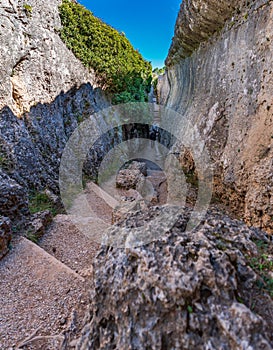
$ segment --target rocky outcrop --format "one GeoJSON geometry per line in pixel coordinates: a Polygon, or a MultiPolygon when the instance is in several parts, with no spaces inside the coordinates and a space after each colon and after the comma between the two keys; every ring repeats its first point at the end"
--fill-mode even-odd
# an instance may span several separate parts
{"type": "Polygon", "coordinates": [[[8,216],[12,220],[18,221],[22,220],[23,216],[27,216],[29,214],[27,194],[26,190],[21,186],[17,182],[11,178],[0,169],[0,189],[1,193],[0,202],[0,215],[4,215],[8,216]]]}
{"type": "Polygon", "coordinates": [[[3,0],[0,6],[1,33],[0,38],[1,55],[0,60],[1,69],[0,76],[0,163],[1,167],[0,180],[1,194],[0,213],[17,221],[28,215],[28,195],[47,189],[56,194],[59,192],[58,175],[61,156],[66,143],[73,132],[83,120],[109,104],[107,99],[101,90],[96,88],[94,74],[85,68],[67,48],[60,38],[58,32],[61,26],[58,8],[62,0],[46,2],[39,0],[30,0],[26,2],[19,0],[3,0]]]}
{"type": "Polygon", "coordinates": [[[125,169],[121,169],[118,174],[116,180],[116,186],[119,188],[123,188],[128,190],[131,189],[135,189],[142,184],[145,180],[144,175],[147,175],[147,168],[145,163],[133,162],[125,169]]]}
{"type": "MultiPolygon", "coordinates": [[[[230,219],[214,210],[208,213],[201,226],[193,231],[185,231],[190,211],[185,210],[172,227],[154,242],[135,248],[129,246],[125,249],[103,247],[96,259],[94,265],[95,288],[92,297],[91,311],[84,330],[76,348],[81,350],[94,349],[202,349],[273,349],[272,328],[273,302],[265,292],[262,297],[258,287],[260,278],[248,265],[247,256],[257,257],[257,247],[252,240],[260,240],[266,244],[270,241],[263,233],[255,229],[250,229],[241,222],[230,219]]],[[[110,231],[111,241],[115,236],[118,241],[121,236],[127,236],[133,226],[149,236],[149,231],[144,229],[145,222],[168,213],[169,218],[177,208],[165,207],[154,207],[149,210],[131,212],[123,222],[110,231]]],[[[156,229],[159,233],[162,226],[159,220],[156,229]]]]}
{"type": "Polygon", "coordinates": [[[1,71],[0,79],[1,83],[0,90],[0,109],[8,105],[16,115],[22,115],[23,112],[28,112],[31,106],[41,103],[51,103],[62,91],[66,92],[75,86],[79,86],[85,83],[90,83],[94,85],[95,78],[66,47],[58,35],[58,31],[61,27],[61,23],[58,8],[62,0],[54,0],[49,2],[45,2],[41,0],[30,0],[26,2],[19,0],[2,0],[0,8],[1,27],[0,46],[2,50],[0,59],[1,71]]]}
{"type": "Polygon", "coordinates": [[[176,25],[175,35],[167,61],[167,73],[159,80],[158,91],[160,102],[170,108],[174,109],[199,130],[214,164],[215,172],[214,200],[219,201],[230,207],[236,215],[244,218],[248,224],[273,232],[273,162],[273,101],[272,97],[273,83],[273,63],[272,59],[273,43],[273,2],[265,0],[239,2],[234,12],[234,1],[193,1],[183,1],[176,25]]]}

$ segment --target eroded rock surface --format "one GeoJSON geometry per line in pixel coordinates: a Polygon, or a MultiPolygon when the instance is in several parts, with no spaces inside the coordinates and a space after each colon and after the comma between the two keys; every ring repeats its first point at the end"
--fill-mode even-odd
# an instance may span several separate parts
{"type": "Polygon", "coordinates": [[[144,182],[144,178],[147,174],[147,167],[145,163],[138,162],[134,161],[127,168],[119,170],[116,180],[116,186],[119,188],[123,188],[127,190],[131,189],[135,189],[139,186],[144,182]]]}
{"type": "Polygon", "coordinates": [[[181,118],[191,122],[200,134],[200,147],[206,147],[214,164],[215,174],[215,184],[214,199],[223,203],[230,208],[237,217],[244,217],[248,224],[273,232],[273,207],[272,203],[273,175],[273,101],[272,97],[273,85],[273,62],[272,58],[273,46],[273,1],[260,0],[235,3],[237,9],[233,11],[234,1],[183,1],[176,25],[176,32],[167,62],[167,73],[159,82],[158,90],[160,102],[181,114],[181,118]],[[218,25],[217,33],[212,33],[218,25]]]}
{"type": "Polygon", "coordinates": [[[62,0],[46,2],[39,0],[30,0],[26,2],[19,0],[3,0],[0,6],[0,24],[1,28],[0,43],[1,50],[0,63],[1,68],[0,77],[0,162],[1,214],[13,220],[19,221],[29,214],[28,209],[28,195],[49,189],[54,195],[58,195],[59,191],[58,177],[61,156],[68,139],[81,122],[99,110],[110,105],[102,91],[96,88],[95,75],[86,69],[61,40],[58,33],[61,26],[58,7],[62,0]]]}
{"type": "Polygon", "coordinates": [[[175,63],[180,59],[190,56],[195,49],[203,42],[207,40],[211,35],[223,27],[227,19],[229,19],[236,8],[240,8],[242,1],[228,0],[217,1],[213,0],[185,0],[181,5],[175,28],[175,33],[167,60],[167,65],[175,63]]]}
{"type": "Polygon", "coordinates": [[[1,71],[0,79],[1,83],[0,88],[0,109],[8,105],[17,116],[30,110],[30,107],[39,103],[49,103],[63,91],[66,92],[72,88],[88,82],[94,85],[95,79],[94,74],[90,74],[83,66],[67,48],[58,35],[58,31],[61,27],[61,22],[58,7],[61,3],[61,0],[54,0],[49,2],[45,2],[41,0],[30,0],[26,2],[19,0],[2,0],[0,8],[1,28],[0,45],[2,52],[0,59],[1,71]]]}
{"type": "Polygon", "coordinates": [[[116,186],[119,188],[123,188],[128,190],[131,189],[136,189],[137,185],[142,181],[144,180],[144,177],[139,170],[127,169],[124,169],[120,170],[117,176],[116,182],[116,186]]]}
{"type": "Polygon", "coordinates": [[[22,220],[23,216],[29,214],[27,194],[23,187],[19,185],[16,181],[11,178],[0,169],[0,194],[1,192],[0,201],[0,214],[9,217],[13,220],[19,221],[22,220]]]}
{"type": "MultiPolygon", "coordinates": [[[[264,293],[266,307],[261,307],[255,314],[251,310],[254,297],[250,291],[255,291],[259,277],[248,265],[245,256],[249,254],[256,256],[258,252],[253,240],[258,239],[268,242],[269,238],[259,230],[249,228],[241,222],[232,220],[216,211],[210,212],[200,226],[191,232],[184,232],[189,216],[189,210],[185,210],[173,226],[154,242],[137,248],[120,249],[105,247],[100,251],[94,263],[95,285],[89,319],[76,348],[81,350],[96,349],[179,349],[266,349],[273,349],[272,329],[273,301],[264,293]]],[[[111,237],[126,236],[132,228],[143,229],[145,235],[144,223],[167,212],[169,217],[177,210],[171,207],[154,207],[149,210],[135,212],[128,216],[124,222],[111,231],[111,237]]],[[[161,230],[161,223],[155,229],[161,230]]]]}

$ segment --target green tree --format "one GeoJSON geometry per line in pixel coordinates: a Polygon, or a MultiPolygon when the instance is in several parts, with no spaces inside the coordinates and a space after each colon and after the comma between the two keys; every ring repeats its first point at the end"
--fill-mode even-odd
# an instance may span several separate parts
{"type": "Polygon", "coordinates": [[[114,104],[135,101],[143,101],[147,100],[147,94],[150,89],[152,77],[152,70],[151,63],[145,60],[137,50],[135,50],[124,34],[119,32],[96,17],[88,10],[81,5],[68,0],[64,0],[59,8],[62,25],[60,36],[67,46],[84,65],[89,68],[94,70],[96,75],[99,86],[109,92],[113,96],[112,100],[114,104]]]}

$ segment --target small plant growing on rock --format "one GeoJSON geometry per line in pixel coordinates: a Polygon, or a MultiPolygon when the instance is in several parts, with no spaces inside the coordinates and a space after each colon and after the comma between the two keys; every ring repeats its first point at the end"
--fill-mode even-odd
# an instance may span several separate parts
{"type": "Polygon", "coordinates": [[[250,267],[262,278],[258,282],[258,287],[263,290],[267,291],[269,295],[273,298],[273,277],[272,279],[273,271],[273,249],[271,245],[263,241],[258,240],[254,241],[258,249],[259,255],[254,257],[248,256],[247,257],[250,267]]]}
{"type": "Polygon", "coordinates": [[[26,235],[26,238],[32,242],[36,244],[38,243],[39,239],[33,232],[29,231],[28,231],[26,235]]]}
{"type": "Polygon", "coordinates": [[[29,17],[33,16],[32,15],[33,10],[31,5],[25,3],[23,6],[24,10],[25,11],[27,16],[29,17]]]}
{"type": "Polygon", "coordinates": [[[34,192],[29,198],[29,209],[31,214],[34,214],[43,211],[49,210],[52,214],[54,216],[58,214],[61,210],[57,203],[54,203],[53,201],[46,193],[42,192],[34,192]]]}

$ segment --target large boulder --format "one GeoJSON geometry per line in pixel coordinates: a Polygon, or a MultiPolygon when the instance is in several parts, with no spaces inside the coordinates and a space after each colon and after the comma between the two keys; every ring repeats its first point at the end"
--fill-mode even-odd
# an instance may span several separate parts
{"type": "Polygon", "coordinates": [[[145,163],[133,161],[127,168],[123,169],[120,170],[117,176],[116,181],[116,185],[118,188],[122,188],[127,190],[131,189],[135,189],[139,187],[143,182],[144,184],[144,176],[147,176],[147,167],[145,163]]]}
{"type": "MultiPolygon", "coordinates": [[[[248,261],[249,257],[255,257],[259,254],[255,239],[270,245],[269,237],[257,230],[249,228],[241,222],[229,218],[215,211],[209,213],[199,227],[190,232],[185,230],[189,217],[189,210],[185,209],[172,226],[154,242],[135,248],[127,245],[126,249],[103,247],[95,260],[94,267],[95,286],[92,297],[92,303],[87,323],[77,344],[77,349],[83,350],[92,349],[152,349],[184,350],[201,349],[273,349],[272,333],[273,303],[265,291],[261,292],[258,286],[261,282],[260,277],[249,266],[248,261]]],[[[161,232],[162,224],[161,220],[167,212],[169,218],[174,217],[178,209],[167,206],[136,211],[119,225],[112,228],[109,237],[119,239],[136,229],[144,235],[149,234],[144,224],[153,220],[153,230],[161,232]]]]}
{"type": "Polygon", "coordinates": [[[0,259],[2,259],[8,252],[8,247],[12,237],[11,228],[11,224],[9,219],[5,217],[1,216],[0,217],[0,259]]]}
{"type": "Polygon", "coordinates": [[[116,186],[119,188],[122,188],[127,190],[132,189],[136,189],[138,184],[144,179],[143,175],[137,170],[125,169],[121,169],[123,170],[120,170],[117,176],[116,182],[116,186]]]}

